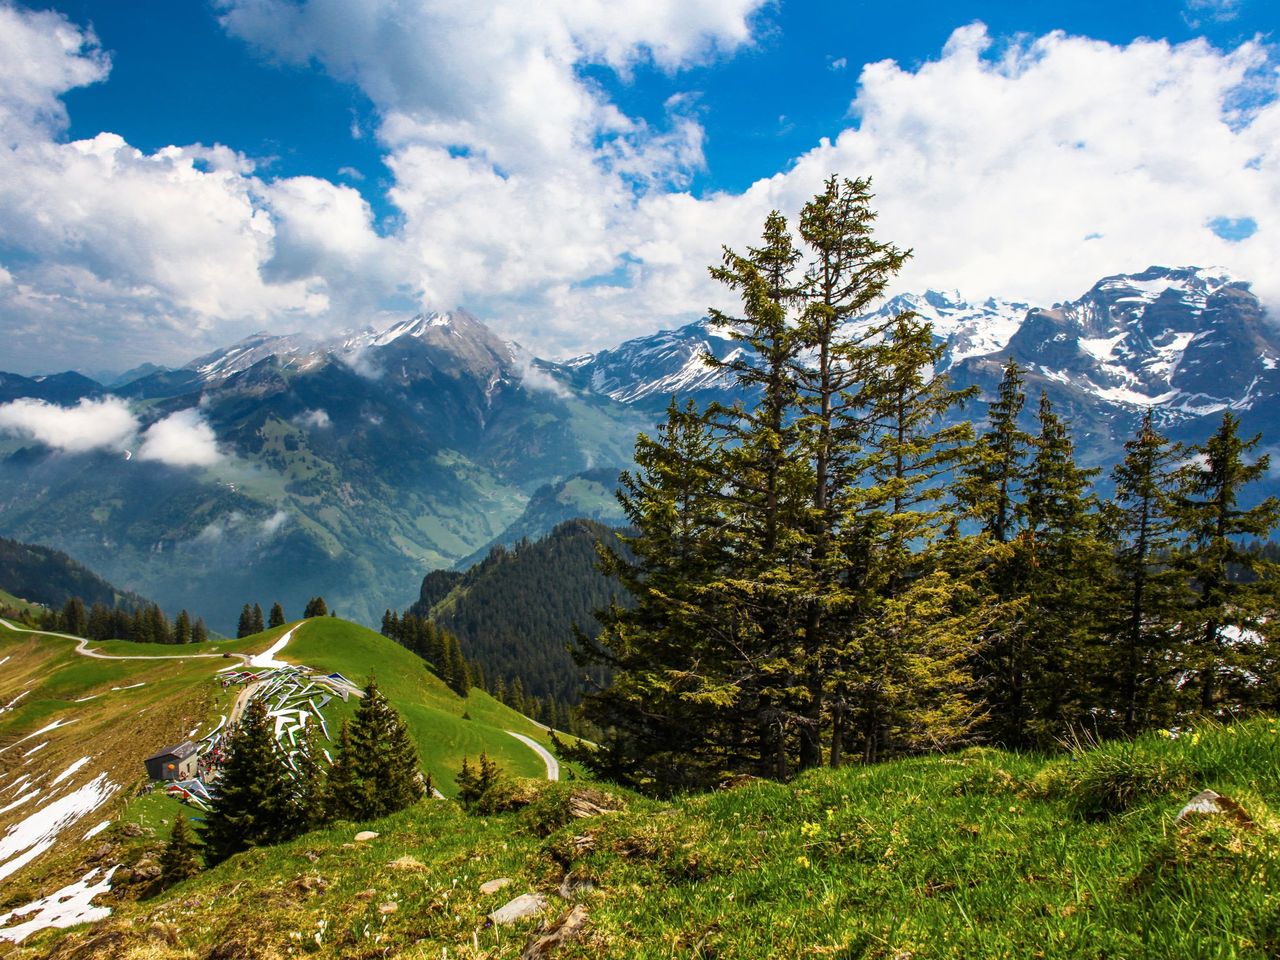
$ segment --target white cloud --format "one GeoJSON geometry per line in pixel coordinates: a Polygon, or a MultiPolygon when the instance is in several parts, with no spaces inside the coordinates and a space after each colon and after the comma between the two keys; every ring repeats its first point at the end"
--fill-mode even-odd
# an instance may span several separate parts
{"type": "Polygon", "coordinates": [[[296,424],[313,429],[324,429],[331,426],[332,422],[328,413],[322,409],[311,409],[293,418],[296,424]]]}
{"type": "Polygon", "coordinates": [[[260,527],[262,534],[268,538],[274,536],[288,522],[290,515],[287,511],[282,510],[278,510],[262,521],[260,527]]]}
{"type": "Polygon", "coordinates": [[[846,57],[840,57],[833,59],[829,59],[828,66],[830,70],[838,72],[846,69],[848,65],[848,61],[846,57]]]}
{"type": "Polygon", "coordinates": [[[32,439],[44,445],[63,452],[80,453],[101,449],[124,451],[136,435],[138,422],[124,401],[116,398],[100,400],[83,399],[73,407],[62,407],[39,399],[22,398],[0,406],[0,432],[32,439]]]}
{"type": "Polygon", "coordinates": [[[703,164],[703,132],[692,96],[675,94],[659,124],[628,116],[583,74],[585,65],[603,65],[623,74],[646,62],[674,75],[751,43],[752,18],[763,0],[658,1],[622,7],[599,0],[459,4],[442,0],[220,0],[226,29],[281,61],[314,63],[363,89],[375,106],[375,129],[393,179],[388,196],[400,215],[383,236],[366,201],[350,186],[312,177],[269,179],[234,149],[193,145],[143,153],[111,134],[64,143],[63,92],[105,78],[109,65],[92,34],[56,14],[0,8],[0,234],[23,254],[0,265],[0,328],[12,350],[3,366],[30,369],[112,359],[110,343],[129,361],[174,362],[258,329],[330,331],[363,323],[414,298],[427,308],[466,306],[539,354],[574,353],[695,317],[727,298],[705,275],[724,244],[752,243],[770,208],[794,214],[830,173],[874,176],[879,235],[915,250],[900,287],[940,287],[1047,303],[1078,294],[1101,275],[1158,264],[1221,263],[1280,303],[1280,146],[1280,76],[1268,47],[1252,42],[1222,52],[1201,41],[1178,45],[1142,40],[1123,46],[1057,33],[993,43],[980,23],[958,29],[936,59],[907,68],[887,60],[860,68],[845,130],[739,194],[690,195],[686,185],[703,164]],[[1209,224],[1244,218],[1257,222],[1253,235],[1233,243],[1215,236],[1209,224]]]}
{"type": "Polygon", "coordinates": [[[213,430],[196,409],[188,409],[176,412],[152,424],[142,435],[142,442],[137,454],[138,459],[156,461],[179,467],[208,466],[218,462],[222,456],[217,446],[216,437],[213,430]]]}

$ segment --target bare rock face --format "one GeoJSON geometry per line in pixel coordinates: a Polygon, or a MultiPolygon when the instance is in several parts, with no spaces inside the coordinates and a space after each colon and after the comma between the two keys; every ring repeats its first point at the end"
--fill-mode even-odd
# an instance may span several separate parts
{"type": "Polygon", "coordinates": [[[509,925],[524,919],[535,916],[546,910],[548,903],[545,897],[540,894],[522,894],[488,915],[489,922],[497,926],[509,925]]]}

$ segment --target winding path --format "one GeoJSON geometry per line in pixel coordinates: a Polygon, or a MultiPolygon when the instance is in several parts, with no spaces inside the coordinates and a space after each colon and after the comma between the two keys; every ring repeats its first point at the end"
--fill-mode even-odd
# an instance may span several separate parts
{"type": "MultiPolygon", "coordinates": [[[[201,653],[177,655],[114,655],[87,648],[89,640],[71,635],[20,627],[0,618],[0,625],[12,631],[69,639],[77,642],[76,653],[92,658],[114,660],[160,660],[177,659],[181,660],[198,659],[225,658],[225,653],[201,653]]],[[[232,652],[231,656],[236,657],[247,663],[251,660],[251,655],[232,652]]]]}
{"type": "Polygon", "coordinates": [[[513,731],[508,730],[507,733],[521,742],[538,754],[545,764],[547,773],[547,780],[558,781],[560,777],[560,767],[557,759],[538,742],[529,737],[513,731]]]}

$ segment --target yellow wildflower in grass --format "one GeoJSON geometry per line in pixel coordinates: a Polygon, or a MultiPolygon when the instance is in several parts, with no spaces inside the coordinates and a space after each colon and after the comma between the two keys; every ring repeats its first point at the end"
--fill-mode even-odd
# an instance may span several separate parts
{"type": "Polygon", "coordinates": [[[821,825],[815,822],[806,822],[801,825],[800,831],[802,836],[808,838],[816,837],[820,834],[822,829],[821,825]]]}
{"type": "Polygon", "coordinates": [[[811,867],[811,863],[808,857],[804,855],[801,855],[796,858],[796,862],[801,868],[808,869],[811,867]]]}

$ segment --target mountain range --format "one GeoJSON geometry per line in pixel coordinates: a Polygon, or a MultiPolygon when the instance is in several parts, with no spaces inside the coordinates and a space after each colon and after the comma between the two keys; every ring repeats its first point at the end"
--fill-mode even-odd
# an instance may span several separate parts
{"type": "MultiPolygon", "coordinates": [[[[126,407],[144,432],[180,414],[208,427],[218,452],[197,464],[173,464],[118,445],[71,451],[29,429],[0,436],[0,534],[64,549],[125,589],[151,595],[166,607],[204,610],[215,629],[229,629],[243,601],[282,602],[291,616],[311,596],[322,593],[344,616],[374,624],[385,608],[402,607],[426,571],[473,562],[492,546],[538,535],[574,515],[617,522],[611,481],[630,460],[635,434],[654,425],[673,392],[699,401],[748,399],[701,359],[706,352],[725,359],[742,347],[704,319],[563,362],[544,360],[498,336],[472,315],[457,312],[428,314],[327,339],[260,333],[175,369],[141,368],[106,385],[73,372],[35,378],[0,373],[0,403],[114,403],[126,407]]],[[[1106,468],[1147,409],[1175,440],[1206,438],[1226,408],[1241,415],[1246,430],[1280,438],[1280,333],[1246,282],[1215,269],[1152,267],[1142,272],[1105,277],[1075,300],[1044,306],[935,291],[893,297],[860,325],[909,309],[929,320],[946,349],[941,363],[959,386],[977,385],[981,395],[963,414],[980,421],[1008,357],[1024,367],[1030,396],[1045,390],[1071,422],[1083,461],[1106,468]]]]}

